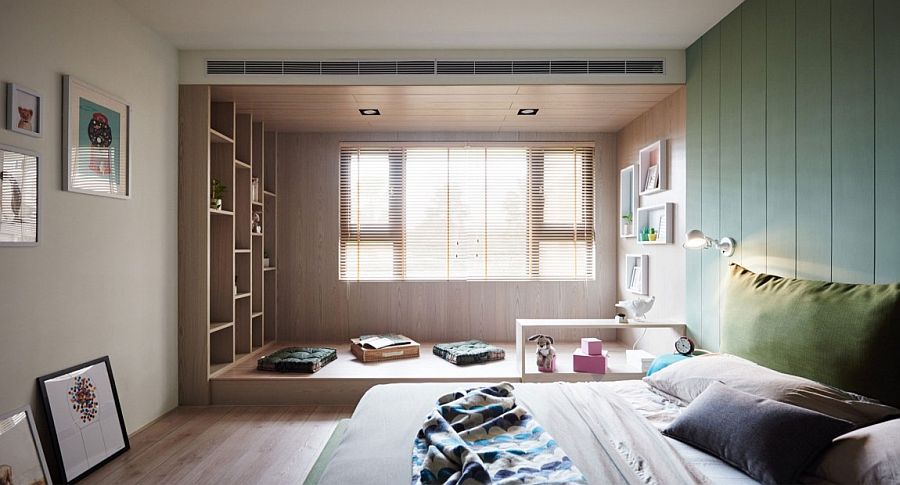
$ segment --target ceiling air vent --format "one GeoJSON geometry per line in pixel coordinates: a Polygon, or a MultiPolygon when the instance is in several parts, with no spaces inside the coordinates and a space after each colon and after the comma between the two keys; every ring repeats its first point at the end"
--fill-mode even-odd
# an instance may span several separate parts
{"type": "Polygon", "coordinates": [[[206,71],[208,75],[415,75],[528,75],[544,74],[567,75],[665,75],[665,62],[661,59],[575,59],[545,60],[530,60],[329,60],[325,61],[305,60],[206,60],[206,71]]]}

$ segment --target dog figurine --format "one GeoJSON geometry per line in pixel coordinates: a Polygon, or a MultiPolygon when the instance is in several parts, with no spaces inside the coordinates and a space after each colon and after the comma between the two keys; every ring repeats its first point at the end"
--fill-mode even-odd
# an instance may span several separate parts
{"type": "Polygon", "coordinates": [[[540,334],[536,334],[528,338],[529,341],[536,341],[537,346],[536,355],[536,361],[539,372],[556,372],[556,352],[553,346],[554,341],[552,337],[540,334]]]}

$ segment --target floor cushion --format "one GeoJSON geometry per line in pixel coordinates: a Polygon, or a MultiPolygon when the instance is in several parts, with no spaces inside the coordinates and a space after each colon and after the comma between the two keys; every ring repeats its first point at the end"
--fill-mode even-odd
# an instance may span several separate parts
{"type": "Polygon", "coordinates": [[[298,347],[290,347],[281,349],[258,360],[257,365],[257,370],[283,372],[315,373],[327,364],[337,359],[336,349],[330,348],[298,347]]]}
{"type": "Polygon", "coordinates": [[[505,353],[504,349],[491,345],[479,340],[469,340],[467,341],[448,343],[441,343],[434,345],[433,350],[434,354],[451,363],[458,365],[463,365],[501,360],[505,359],[505,353]]]}

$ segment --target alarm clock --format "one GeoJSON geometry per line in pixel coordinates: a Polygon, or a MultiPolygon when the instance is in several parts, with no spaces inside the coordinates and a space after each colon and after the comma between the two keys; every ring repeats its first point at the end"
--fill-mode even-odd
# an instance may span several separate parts
{"type": "Polygon", "coordinates": [[[695,349],[695,345],[693,341],[689,338],[685,336],[681,336],[675,343],[675,348],[676,352],[682,355],[689,356],[693,353],[695,349]]]}

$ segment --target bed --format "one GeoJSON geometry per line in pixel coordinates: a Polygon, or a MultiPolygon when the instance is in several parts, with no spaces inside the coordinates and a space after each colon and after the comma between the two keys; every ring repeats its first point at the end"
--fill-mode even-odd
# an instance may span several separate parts
{"type": "MultiPolygon", "coordinates": [[[[900,370],[892,361],[900,344],[900,285],[846,285],[798,280],[756,274],[733,264],[726,294],[727,303],[722,320],[722,350],[777,369],[871,396],[894,405],[900,401],[900,370]],[[841,368],[829,370],[815,353],[833,351],[839,343],[846,355],[838,358],[841,368]],[[787,340],[805,345],[802,354],[787,352],[779,345],[787,340]],[[853,310],[851,331],[847,331],[848,309],[853,310]]],[[[650,386],[644,381],[584,383],[514,384],[516,398],[559,444],[590,483],[758,483],[753,479],[716,457],[658,433],[679,417],[689,405],[650,386]],[[613,441],[641,459],[597,459],[618,454],[609,450],[608,443],[613,441]],[[597,423],[614,423],[598,432],[597,423]],[[612,433],[601,440],[599,433],[612,433]]],[[[436,397],[459,389],[477,387],[472,383],[438,383],[430,384],[391,384],[374,387],[362,398],[347,426],[341,426],[342,435],[333,439],[340,444],[324,453],[307,483],[334,484],[369,483],[399,484],[411,482],[411,446],[425,416],[434,409],[436,397]]],[[[891,412],[878,409],[879,416],[888,416],[891,412]]]]}

